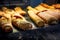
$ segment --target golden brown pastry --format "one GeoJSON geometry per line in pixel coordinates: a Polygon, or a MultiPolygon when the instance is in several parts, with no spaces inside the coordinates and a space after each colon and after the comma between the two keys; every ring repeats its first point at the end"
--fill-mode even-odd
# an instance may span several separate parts
{"type": "Polygon", "coordinates": [[[23,16],[19,15],[17,15],[15,14],[13,18],[12,16],[12,24],[16,27],[23,30],[28,30],[32,29],[32,24],[26,20],[23,16]]]}
{"type": "Polygon", "coordinates": [[[40,27],[44,26],[44,21],[36,15],[33,11],[29,10],[28,13],[28,14],[33,21],[35,22],[38,27],[40,27]]]}
{"type": "Polygon", "coordinates": [[[34,13],[40,12],[39,11],[35,9],[30,6],[28,6],[27,9],[33,11],[34,11],[34,13]]]}
{"type": "Polygon", "coordinates": [[[32,29],[32,24],[29,22],[22,16],[18,13],[13,10],[10,9],[3,11],[6,12],[6,13],[11,15],[12,20],[12,24],[19,29],[25,30],[29,30],[32,29]]]}
{"type": "Polygon", "coordinates": [[[17,7],[13,9],[16,11],[14,12],[20,13],[18,14],[24,15],[27,13],[23,10],[22,9],[21,7],[17,7]]]}
{"type": "Polygon", "coordinates": [[[41,10],[38,8],[39,10],[38,11],[40,11],[40,12],[37,12],[37,10],[33,8],[32,7],[28,8],[29,10],[33,11],[37,15],[45,21],[45,23],[48,23],[48,24],[56,24],[57,20],[54,16],[50,15],[46,12],[45,11],[47,11],[47,10],[44,10],[44,8],[42,7],[43,9],[41,10]],[[43,10],[44,10],[44,11],[43,10]]]}
{"type": "Polygon", "coordinates": [[[49,13],[43,12],[39,12],[41,13],[36,14],[46,22],[44,23],[51,24],[57,24],[57,20],[54,16],[47,14],[49,13]]]}
{"type": "Polygon", "coordinates": [[[57,21],[58,20],[60,19],[60,14],[59,10],[55,9],[46,8],[40,5],[40,6],[35,7],[35,9],[36,9],[41,12],[45,12],[55,17],[56,17],[57,21]]]}
{"type": "Polygon", "coordinates": [[[39,11],[50,10],[40,5],[37,6],[34,8],[37,9],[39,11]]]}
{"type": "Polygon", "coordinates": [[[56,8],[56,9],[60,9],[60,4],[53,4],[52,6],[56,8]]]}
{"type": "Polygon", "coordinates": [[[51,9],[56,9],[54,7],[49,5],[45,3],[41,3],[40,5],[46,8],[51,9]]]}
{"type": "Polygon", "coordinates": [[[14,30],[12,29],[11,18],[9,18],[11,16],[9,15],[9,17],[8,18],[6,16],[8,16],[8,15],[1,11],[0,13],[3,13],[3,15],[0,17],[0,27],[2,29],[2,31],[8,33],[8,32],[12,32],[14,30]],[[5,16],[5,15],[7,15],[5,16]]]}

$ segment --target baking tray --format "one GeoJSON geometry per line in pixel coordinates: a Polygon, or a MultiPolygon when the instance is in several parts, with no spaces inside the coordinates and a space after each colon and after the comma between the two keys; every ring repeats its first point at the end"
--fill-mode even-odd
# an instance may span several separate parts
{"type": "Polygon", "coordinates": [[[60,24],[58,24],[56,25],[50,26],[46,28],[41,28],[32,30],[22,31],[21,30],[18,32],[6,34],[2,33],[4,34],[0,33],[0,39],[3,40],[60,40],[60,24]]]}
{"type": "MultiPolygon", "coordinates": [[[[22,31],[24,30],[18,30],[14,28],[13,27],[13,32],[8,34],[4,33],[3,34],[0,30],[0,39],[3,40],[58,40],[59,39],[60,40],[59,36],[60,38],[60,23],[59,23],[55,25],[49,25],[41,28],[31,29],[33,30],[28,30],[22,31]]],[[[25,15],[26,20],[30,21],[34,26],[36,26],[33,21],[32,21],[28,15],[25,15]]],[[[11,9],[12,9],[17,6],[5,6],[11,9]]],[[[25,8],[24,10],[27,12],[27,10],[25,8]]]]}
{"type": "MultiPolygon", "coordinates": [[[[60,23],[56,25],[50,25],[46,27],[38,28],[37,29],[33,29],[33,30],[26,30],[26,31],[23,31],[23,30],[17,30],[14,28],[12,33],[7,34],[3,33],[0,31],[0,40],[60,40],[60,23]]],[[[18,6],[14,4],[14,5],[11,5],[9,4],[7,5],[7,4],[4,4],[4,6],[6,6],[6,7],[13,9],[14,7],[18,6]]],[[[32,22],[34,26],[35,25],[36,26],[27,14],[25,17],[28,21],[32,22]]],[[[22,8],[26,8],[27,5],[22,5],[22,8]]],[[[31,4],[31,6],[35,7],[36,5],[35,4],[31,4]],[[33,5],[34,5],[34,6],[33,5]]],[[[3,7],[3,5],[0,5],[0,8],[3,7]]],[[[27,11],[26,9],[23,10],[27,11]]],[[[42,2],[42,1],[41,1],[42,2]]],[[[30,4],[29,5],[30,5],[30,4]]],[[[19,6],[19,5],[18,5],[19,6]]]]}

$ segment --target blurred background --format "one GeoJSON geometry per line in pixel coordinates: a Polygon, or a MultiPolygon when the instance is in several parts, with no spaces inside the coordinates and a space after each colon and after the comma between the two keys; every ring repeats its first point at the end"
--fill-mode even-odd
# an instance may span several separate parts
{"type": "Polygon", "coordinates": [[[34,7],[43,2],[49,4],[51,4],[60,3],[60,1],[58,0],[0,0],[0,6],[4,6],[2,5],[6,6],[10,6],[14,5],[17,6],[15,5],[19,6],[19,5],[23,6],[26,5],[24,6],[31,5],[33,7],[34,7]]]}

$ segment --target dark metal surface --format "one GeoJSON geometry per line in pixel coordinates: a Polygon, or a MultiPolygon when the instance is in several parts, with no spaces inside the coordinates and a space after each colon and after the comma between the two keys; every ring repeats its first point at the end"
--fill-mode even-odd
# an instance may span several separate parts
{"type": "Polygon", "coordinates": [[[0,39],[9,40],[20,40],[18,39],[23,40],[60,40],[60,24],[58,24],[56,25],[50,26],[46,28],[41,28],[33,30],[22,31],[16,32],[18,33],[12,33],[6,34],[2,33],[4,34],[0,33],[0,39]]]}

